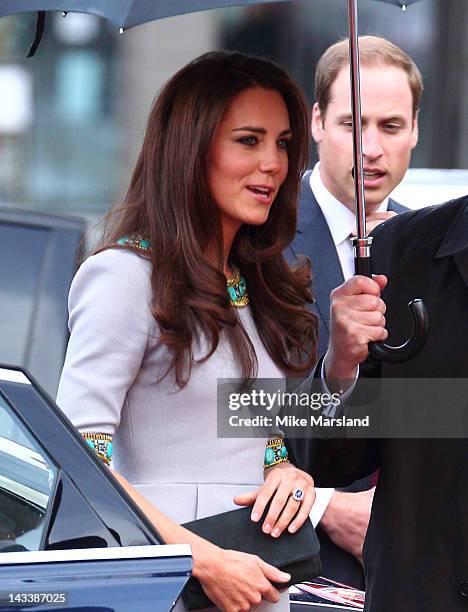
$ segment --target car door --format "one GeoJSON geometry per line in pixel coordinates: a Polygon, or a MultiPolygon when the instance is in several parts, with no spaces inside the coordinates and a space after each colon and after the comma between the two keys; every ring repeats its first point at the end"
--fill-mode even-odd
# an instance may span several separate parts
{"type": "Polygon", "coordinates": [[[85,443],[69,421],[30,376],[22,370],[0,365],[0,609],[48,610],[57,609],[129,612],[152,610],[163,611],[172,609],[191,573],[191,551],[188,545],[165,545],[151,524],[85,443]]]}

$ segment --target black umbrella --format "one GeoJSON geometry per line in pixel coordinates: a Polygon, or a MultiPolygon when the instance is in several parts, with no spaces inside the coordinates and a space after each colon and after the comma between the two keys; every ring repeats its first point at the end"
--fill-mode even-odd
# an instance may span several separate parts
{"type": "MultiPolygon", "coordinates": [[[[166,17],[209,9],[271,2],[272,0],[1,0],[0,17],[15,13],[31,11],[38,11],[38,17],[35,40],[28,56],[34,55],[43,33],[45,18],[45,11],[80,12],[91,13],[104,18],[123,30],[142,23],[166,17]]],[[[357,237],[353,240],[355,255],[355,265],[356,273],[371,276],[370,249],[372,237],[366,237],[365,201],[363,175],[362,135],[360,96],[357,0],[347,0],[348,10],[350,53],[350,72],[352,104],[354,153],[354,172],[356,203],[356,215],[357,237]]],[[[422,300],[416,299],[408,304],[413,320],[414,328],[411,337],[403,344],[395,348],[384,343],[373,343],[370,347],[371,353],[378,359],[388,361],[404,361],[416,355],[424,344],[428,331],[428,317],[422,300]]],[[[403,10],[419,0],[379,0],[399,7],[403,10]]]]}

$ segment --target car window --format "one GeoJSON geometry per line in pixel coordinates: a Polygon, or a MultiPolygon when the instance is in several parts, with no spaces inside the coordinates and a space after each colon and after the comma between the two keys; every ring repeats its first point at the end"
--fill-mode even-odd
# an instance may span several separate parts
{"type": "Polygon", "coordinates": [[[34,439],[29,432],[0,395],[0,553],[25,550],[39,550],[44,528],[46,523],[45,519],[48,507],[57,479],[58,469],[34,439]]]}

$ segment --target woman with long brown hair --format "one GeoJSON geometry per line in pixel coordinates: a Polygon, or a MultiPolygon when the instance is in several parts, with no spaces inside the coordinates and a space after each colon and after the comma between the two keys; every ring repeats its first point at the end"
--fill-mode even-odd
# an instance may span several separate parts
{"type": "Polygon", "coordinates": [[[273,63],[240,54],[219,52],[203,55],[178,72],[164,87],[151,111],[143,144],[125,201],[110,216],[112,223],[98,252],[86,260],[76,275],[70,293],[70,340],[58,395],[58,403],[106,462],[111,460],[111,448],[117,477],[151,518],[167,542],[191,542],[196,576],[207,594],[223,610],[244,610],[264,599],[275,602],[279,595],[270,582],[286,581],[279,571],[251,555],[222,550],[187,532],[162,514],[179,523],[230,509],[234,504],[253,504],[252,519],[258,521],[268,501],[271,505],[261,528],[277,538],[285,528],[294,531],[306,520],[314,499],[312,478],[280,458],[263,479],[264,438],[240,439],[217,438],[216,426],[217,378],[283,378],[308,372],[315,361],[316,321],[303,305],[312,299],[307,265],[291,271],[281,254],[294,237],[299,182],[308,160],[308,133],[307,110],[301,92],[287,74],[273,63]],[[297,488],[305,492],[301,504],[290,495],[297,488]]]}

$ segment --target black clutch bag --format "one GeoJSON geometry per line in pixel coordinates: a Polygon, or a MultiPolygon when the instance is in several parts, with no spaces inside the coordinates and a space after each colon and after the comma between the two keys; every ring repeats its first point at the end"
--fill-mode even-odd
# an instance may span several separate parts
{"type": "MultiPolygon", "coordinates": [[[[309,519],[305,522],[297,532],[293,534],[285,531],[277,539],[265,534],[261,530],[263,519],[257,523],[250,520],[251,508],[247,507],[238,510],[234,510],[186,523],[182,526],[224,549],[229,549],[258,555],[266,562],[292,575],[289,583],[274,584],[279,588],[285,588],[291,585],[311,579],[321,574],[322,569],[319,556],[320,544],[312,524],[309,519]]],[[[196,610],[214,605],[204,592],[197,578],[191,577],[183,593],[183,600],[186,607],[190,610],[196,610]]]]}

